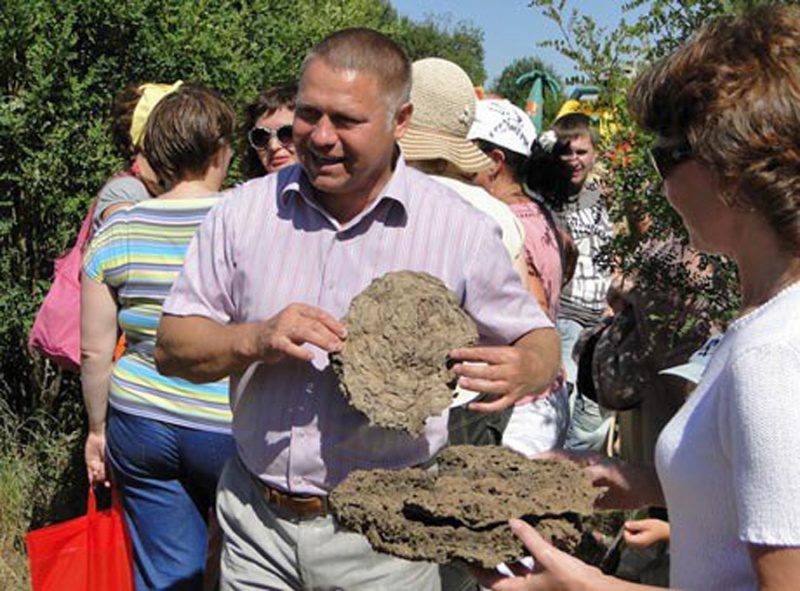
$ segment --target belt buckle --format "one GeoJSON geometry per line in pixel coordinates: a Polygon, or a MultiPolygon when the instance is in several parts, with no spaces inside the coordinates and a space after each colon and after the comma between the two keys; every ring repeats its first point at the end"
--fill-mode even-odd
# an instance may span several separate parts
{"type": "Polygon", "coordinates": [[[268,503],[274,506],[290,512],[299,520],[307,520],[322,516],[329,515],[329,510],[328,499],[324,497],[297,495],[282,491],[265,484],[263,484],[265,491],[265,497],[268,503]]]}

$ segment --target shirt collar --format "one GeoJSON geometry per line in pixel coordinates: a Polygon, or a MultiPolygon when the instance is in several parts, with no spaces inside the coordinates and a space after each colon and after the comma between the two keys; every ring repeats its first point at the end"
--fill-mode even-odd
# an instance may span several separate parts
{"type": "MultiPolygon", "coordinates": [[[[318,207],[318,203],[314,196],[314,190],[301,166],[297,164],[278,171],[278,190],[281,206],[287,206],[291,199],[302,198],[318,207]]],[[[378,197],[355,219],[360,219],[364,214],[373,209],[379,202],[388,199],[399,203],[405,212],[409,207],[410,192],[406,161],[398,145],[397,156],[393,173],[378,197]]]]}

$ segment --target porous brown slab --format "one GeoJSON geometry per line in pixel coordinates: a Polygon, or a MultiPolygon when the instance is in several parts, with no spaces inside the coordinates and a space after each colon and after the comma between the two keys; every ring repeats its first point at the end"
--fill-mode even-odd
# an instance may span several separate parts
{"type": "Polygon", "coordinates": [[[571,462],[552,460],[531,460],[506,448],[491,446],[453,446],[441,452],[436,470],[415,469],[355,471],[331,493],[329,499],[339,521],[346,527],[365,535],[376,550],[410,560],[422,560],[443,564],[458,559],[488,568],[521,558],[527,552],[507,525],[508,518],[515,517],[527,520],[547,539],[566,551],[573,552],[581,541],[580,516],[593,513],[593,502],[599,491],[581,469],[571,462]]]}
{"type": "Polygon", "coordinates": [[[473,320],[462,310],[456,297],[440,280],[426,273],[401,271],[386,274],[375,280],[353,300],[343,321],[349,331],[343,350],[330,356],[331,365],[339,380],[341,390],[352,406],[365,414],[373,425],[405,431],[418,437],[423,431],[425,419],[440,414],[452,403],[455,376],[447,366],[448,352],[455,348],[474,345],[478,339],[477,329],[473,320]]]}

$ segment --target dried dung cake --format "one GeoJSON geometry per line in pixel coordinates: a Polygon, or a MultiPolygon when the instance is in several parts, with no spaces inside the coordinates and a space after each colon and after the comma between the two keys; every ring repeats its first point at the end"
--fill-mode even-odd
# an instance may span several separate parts
{"type": "Polygon", "coordinates": [[[339,380],[341,390],[352,406],[364,413],[373,425],[405,431],[417,436],[423,432],[425,419],[440,414],[452,403],[455,376],[447,367],[447,354],[454,348],[474,345],[478,340],[477,329],[472,319],[461,309],[457,297],[438,279],[425,273],[402,271],[389,273],[374,281],[353,300],[343,321],[349,332],[342,352],[330,354],[331,365],[339,380]]]}
{"type": "Polygon", "coordinates": [[[329,498],[338,519],[344,526],[365,535],[376,550],[410,560],[423,560],[442,564],[458,559],[488,568],[518,559],[525,555],[525,549],[506,524],[510,517],[524,518],[546,538],[565,551],[574,552],[581,540],[580,516],[593,513],[593,502],[600,492],[580,468],[570,461],[532,460],[505,448],[492,446],[453,446],[440,453],[437,470],[419,469],[355,471],[332,492],[329,498]]]}

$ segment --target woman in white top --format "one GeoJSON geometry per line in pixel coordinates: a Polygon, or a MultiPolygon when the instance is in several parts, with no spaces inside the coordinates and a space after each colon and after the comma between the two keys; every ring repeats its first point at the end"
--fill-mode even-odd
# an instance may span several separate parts
{"type": "MultiPolygon", "coordinates": [[[[670,203],[681,217],[693,245],[704,252],[724,254],[737,263],[743,305],[736,320],[730,325],[694,393],[659,436],[655,468],[594,459],[587,461],[596,485],[609,487],[597,504],[608,509],[667,504],[671,525],[671,585],[676,589],[704,591],[780,591],[800,588],[800,287],[800,7],[769,7],[754,9],[741,17],[723,17],[702,28],[691,40],[638,78],[629,96],[630,107],[639,124],[658,135],[652,153],[670,203]]],[[[494,590],[536,590],[643,589],[647,587],[614,579],[547,544],[529,525],[513,520],[511,526],[528,548],[537,564],[534,570],[517,570],[517,577],[484,579],[494,590]]]]}

